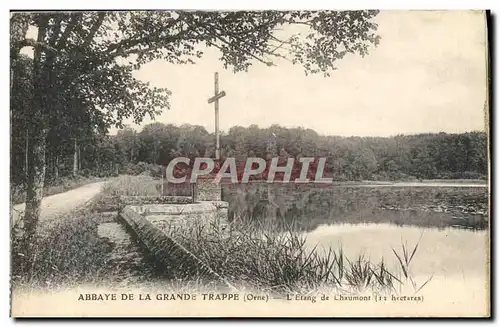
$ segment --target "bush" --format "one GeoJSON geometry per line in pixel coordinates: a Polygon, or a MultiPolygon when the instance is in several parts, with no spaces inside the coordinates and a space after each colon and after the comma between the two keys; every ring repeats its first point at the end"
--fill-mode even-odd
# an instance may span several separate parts
{"type": "Polygon", "coordinates": [[[39,227],[35,238],[27,245],[22,237],[12,236],[12,248],[11,252],[12,268],[12,281],[13,287],[28,287],[32,289],[48,287],[52,289],[63,286],[75,286],[87,283],[96,284],[109,276],[109,270],[103,269],[110,261],[109,251],[113,248],[111,243],[97,234],[97,228],[100,217],[84,208],[53,220],[49,223],[39,227]]]}
{"type": "Polygon", "coordinates": [[[137,164],[127,163],[120,171],[122,174],[135,176],[139,175],[143,175],[148,176],[159,178],[161,177],[164,170],[163,166],[159,165],[142,162],[138,162],[137,164]]]}
{"type": "Polygon", "coordinates": [[[108,182],[103,186],[102,193],[105,196],[115,197],[123,195],[126,196],[156,196],[160,195],[159,188],[161,181],[153,178],[149,176],[132,176],[122,175],[108,182]]]}
{"type": "Polygon", "coordinates": [[[87,177],[93,176],[92,175],[92,170],[87,168],[83,169],[78,173],[82,176],[87,177]]]}

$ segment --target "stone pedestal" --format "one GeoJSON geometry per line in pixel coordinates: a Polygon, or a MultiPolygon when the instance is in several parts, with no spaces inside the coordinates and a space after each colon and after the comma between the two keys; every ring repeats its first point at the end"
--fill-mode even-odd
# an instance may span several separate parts
{"type": "Polygon", "coordinates": [[[213,176],[208,176],[206,177],[199,177],[195,189],[195,202],[200,201],[222,201],[222,188],[220,183],[213,183],[213,176]]]}

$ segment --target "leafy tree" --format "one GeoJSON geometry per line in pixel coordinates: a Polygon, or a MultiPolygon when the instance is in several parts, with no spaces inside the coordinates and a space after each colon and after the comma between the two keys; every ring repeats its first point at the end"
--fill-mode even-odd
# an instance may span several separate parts
{"type": "Polygon", "coordinates": [[[46,163],[46,138],[54,124],[51,117],[67,110],[66,95],[80,102],[87,118],[105,129],[113,125],[120,126],[125,118],[132,117],[137,124],[147,115],[154,117],[161,109],[168,108],[168,90],[155,88],[133,77],[132,72],[151,60],[162,59],[172,63],[188,63],[204,54],[196,47],[200,44],[221,49],[221,59],[226,67],[233,67],[234,71],[246,70],[254,61],[272,65],[275,58],[288,58],[294,63],[301,64],[307,73],[323,73],[327,76],[335,67],[335,61],[350,53],[365,56],[370,46],[378,43],[379,37],[375,34],[377,26],[372,20],[378,11],[300,12],[259,11],[213,12],[192,11],[168,12],[133,12],[50,12],[28,14],[20,13],[11,15],[11,59],[16,60],[22,47],[28,45],[34,46],[33,71],[33,87],[31,109],[26,117],[30,124],[26,210],[25,217],[28,234],[33,236],[39,218],[46,163]],[[301,25],[309,30],[304,39],[296,35],[282,40],[274,33],[278,29],[289,24],[301,25]],[[28,40],[25,35],[29,25],[37,27],[37,40],[28,40]]]}
{"type": "Polygon", "coordinates": [[[138,154],[136,149],[137,147],[138,139],[136,131],[130,127],[126,126],[117,132],[116,138],[117,142],[120,152],[121,161],[124,162],[132,162],[132,163],[136,162],[136,158],[138,154]]]}

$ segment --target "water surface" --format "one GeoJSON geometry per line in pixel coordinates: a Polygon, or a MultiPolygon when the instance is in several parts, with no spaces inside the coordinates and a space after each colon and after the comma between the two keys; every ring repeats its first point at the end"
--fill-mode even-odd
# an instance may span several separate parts
{"type": "Polygon", "coordinates": [[[310,232],[306,233],[308,247],[312,248],[316,245],[320,251],[328,247],[337,248],[341,246],[347,258],[355,259],[361,254],[375,263],[383,259],[394,270],[397,266],[397,259],[392,251],[393,247],[397,252],[401,254],[401,244],[407,244],[412,249],[418,243],[417,251],[410,265],[410,273],[419,286],[432,276],[431,281],[420,291],[432,301],[442,301],[443,305],[469,304],[479,311],[483,310],[488,304],[489,281],[488,272],[489,267],[488,254],[488,232],[464,230],[454,228],[436,229],[438,228],[403,227],[387,224],[345,224],[343,225],[322,225],[310,232]]]}
{"type": "Polygon", "coordinates": [[[418,247],[412,263],[412,267],[415,274],[456,275],[461,276],[484,275],[487,262],[488,236],[487,231],[472,231],[453,228],[436,229],[407,226],[402,227],[389,224],[345,224],[341,225],[322,225],[310,232],[306,233],[309,246],[317,245],[321,248],[330,247],[337,248],[341,245],[347,256],[355,256],[362,253],[374,260],[378,261],[382,258],[395,262],[396,258],[392,251],[393,247],[397,252],[401,253],[402,244],[407,244],[412,250],[418,242],[418,247]]]}

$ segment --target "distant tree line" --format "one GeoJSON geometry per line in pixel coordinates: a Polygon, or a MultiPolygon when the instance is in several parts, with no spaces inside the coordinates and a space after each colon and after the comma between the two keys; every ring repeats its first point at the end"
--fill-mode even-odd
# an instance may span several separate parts
{"type": "MultiPolygon", "coordinates": [[[[233,127],[221,136],[221,157],[234,157],[242,161],[247,157],[258,157],[281,156],[297,158],[304,157],[327,157],[325,173],[337,180],[401,180],[414,178],[423,179],[454,179],[459,178],[470,179],[485,178],[487,173],[487,135],[482,132],[471,132],[459,134],[440,133],[436,134],[402,135],[391,137],[355,137],[323,136],[310,129],[298,128],[288,128],[275,125],[265,129],[252,124],[248,127],[233,127]]],[[[120,173],[137,174],[156,166],[161,165],[166,166],[173,158],[181,156],[192,158],[203,156],[213,158],[215,151],[215,142],[214,135],[201,126],[187,124],[180,126],[153,123],[146,126],[139,132],[127,126],[114,136],[90,132],[84,137],[74,138],[67,130],[48,140],[48,151],[51,155],[46,174],[48,180],[75,173],[84,175],[103,176],[120,173]]],[[[25,174],[24,167],[25,143],[22,139],[23,133],[18,133],[12,140],[12,153],[11,157],[12,181],[16,184],[23,183],[25,174]]],[[[22,128],[13,128],[13,131],[22,131],[22,128]]]]}

